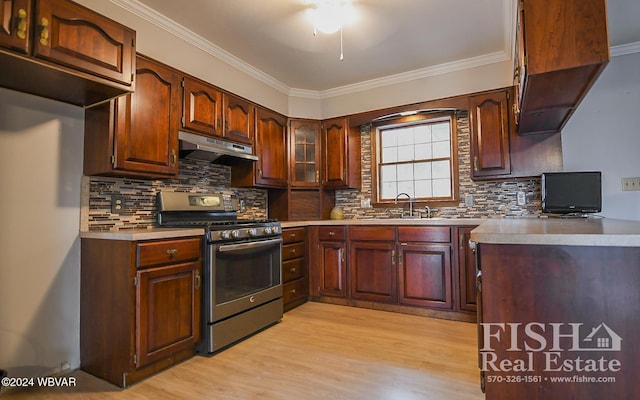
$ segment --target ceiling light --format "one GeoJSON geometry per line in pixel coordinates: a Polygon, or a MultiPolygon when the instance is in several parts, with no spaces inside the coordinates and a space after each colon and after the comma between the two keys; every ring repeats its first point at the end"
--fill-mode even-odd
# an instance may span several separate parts
{"type": "Polygon", "coordinates": [[[340,42],[341,49],[340,60],[343,61],[343,55],[342,32],[344,24],[349,24],[353,22],[357,19],[357,15],[351,3],[351,0],[306,0],[306,4],[310,4],[314,7],[310,12],[310,16],[313,27],[313,34],[316,35],[318,31],[327,34],[331,34],[340,31],[340,42]]]}

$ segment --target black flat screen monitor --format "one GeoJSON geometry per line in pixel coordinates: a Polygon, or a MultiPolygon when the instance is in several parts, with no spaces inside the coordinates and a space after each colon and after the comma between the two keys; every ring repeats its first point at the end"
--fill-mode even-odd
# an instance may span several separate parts
{"type": "Polygon", "coordinates": [[[602,206],[601,183],[601,171],[582,171],[580,172],[567,172],[543,173],[541,181],[542,201],[542,210],[545,213],[562,214],[580,214],[597,213],[601,211],[602,206]]]}

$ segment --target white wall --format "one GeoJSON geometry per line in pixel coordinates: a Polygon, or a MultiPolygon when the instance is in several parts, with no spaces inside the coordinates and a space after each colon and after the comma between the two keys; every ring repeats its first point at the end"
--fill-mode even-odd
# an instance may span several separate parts
{"type": "Polygon", "coordinates": [[[625,177],[640,177],[640,114],[640,52],[611,58],[610,62],[565,127],[562,132],[563,162],[565,170],[601,170],[603,174],[603,206],[602,215],[607,217],[640,220],[640,192],[622,192],[621,179],[625,177]]]}
{"type": "Polygon", "coordinates": [[[68,363],[73,369],[79,367],[79,296],[80,262],[79,222],[80,214],[80,187],[82,170],[84,110],[80,108],[0,88],[0,368],[8,370],[11,376],[39,376],[58,371],[63,363],[68,363]]]}

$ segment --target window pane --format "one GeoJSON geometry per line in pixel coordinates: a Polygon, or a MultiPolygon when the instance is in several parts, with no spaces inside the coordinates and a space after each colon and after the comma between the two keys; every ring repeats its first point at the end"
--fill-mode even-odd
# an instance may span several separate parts
{"type": "MultiPolygon", "coordinates": [[[[399,193],[406,193],[413,198],[415,197],[414,192],[414,187],[413,189],[414,182],[412,181],[404,181],[402,182],[398,182],[398,187],[396,195],[399,193]]],[[[406,199],[406,195],[401,197],[402,198],[406,199]]],[[[395,194],[393,197],[395,198],[395,194]]]]}
{"type": "Polygon", "coordinates": [[[388,147],[397,146],[397,138],[394,130],[385,130],[381,132],[381,144],[383,148],[388,147]]]}
{"type": "Polygon", "coordinates": [[[421,163],[418,163],[414,164],[414,173],[415,179],[430,179],[432,175],[431,170],[431,163],[429,162],[425,162],[421,163]]]}
{"type": "Polygon", "coordinates": [[[451,197],[451,190],[450,183],[449,179],[433,179],[433,197],[451,197]]]}
{"type": "Polygon", "coordinates": [[[389,148],[383,148],[382,151],[382,158],[381,162],[383,163],[396,162],[398,161],[397,152],[397,147],[393,147],[389,148]]]}
{"type": "Polygon", "coordinates": [[[433,145],[433,158],[442,158],[449,157],[450,155],[450,142],[448,141],[442,141],[440,142],[434,142],[433,145]]]}
{"type": "Polygon", "coordinates": [[[432,153],[431,145],[429,144],[417,144],[415,147],[415,159],[418,160],[430,159],[433,158],[432,153]]]}
{"type": "Polygon", "coordinates": [[[415,159],[414,156],[414,148],[413,144],[408,146],[400,146],[396,149],[398,149],[398,160],[396,161],[411,161],[415,159]]]}
{"type": "Polygon", "coordinates": [[[421,125],[423,126],[418,126],[414,127],[415,131],[415,143],[426,143],[431,142],[431,126],[429,125],[421,125]]]}
{"type": "Polygon", "coordinates": [[[449,140],[450,134],[450,126],[449,122],[445,122],[432,125],[432,133],[433,141],[440,141],[449,140]]]}
{"type": "Polygon", "coordinates": [[[397,137],[398,142],[397,142],[399,146],[404,145],[413,145],[414,141],[414,132],[413,128],[401,128],[396,130],[397,137]]]}
{"type": "Polygon", "coordinates": [[[383,199],[394,199],[396,195],[397,188],[395,182],[392,182],[388,183],[382,183],[381,186],[381,191],[380,198],[383,199]]]}
{"type": "Polygon", "coordinates": [[[442,161],[436,161],[432,163],[432,175],[434,179],[439,178],[449,178],[450,176],[449,160],[444,160],[442,161]]]}
{"type": "Polygon", "coordinates": [[[415,189],[416,197],[419,198],[432,197],[432,191],[431,184],[432,184],[431,180],[425,180],[416,180],[415,185],[415,189]]]}
{"type": "Polygon", "coordinates": [[[398,180],[399,181],[413,181],[414,177],[413,171],[413,164],[400,164],[397,166],[398,180]]]}
{"type": "Polygon", "coordinates": [[[384,165],[382,166],[381,167],[381,174],[380,181],[383,182],[394,182],[397,180],[396,177],[396,170],[397,166],[395,165],[384,165]]]}

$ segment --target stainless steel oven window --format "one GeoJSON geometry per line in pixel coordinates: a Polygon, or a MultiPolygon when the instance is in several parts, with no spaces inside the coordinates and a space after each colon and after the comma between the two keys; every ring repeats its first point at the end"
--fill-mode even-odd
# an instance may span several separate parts
{"type": "Polygon", "coordinates": [[[282,239],[277,239],[266,240],[243,243],[223,244],[216,246],[215,252],[213,296],[215,300],[215,307],[265,290],[281,284],[281,253],[282,239]]]}

